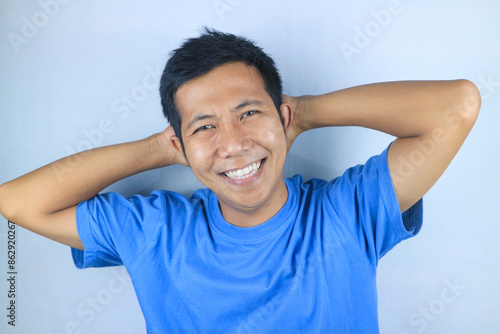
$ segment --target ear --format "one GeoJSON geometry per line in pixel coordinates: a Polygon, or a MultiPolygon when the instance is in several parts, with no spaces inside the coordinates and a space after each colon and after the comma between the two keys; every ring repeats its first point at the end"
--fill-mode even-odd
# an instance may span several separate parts
{"type": "Polygon", "coordinates": [[[174,129],[170,126],[166,129],[166,133],[170,146],[175,150],[176,162],[180,164],[182,164],[189,167],[189,163],[185,154],[182,144],[180,140],[175,134],[174,129]]]}
{"type": "Polygon", "coordinates": [[[175,135],[172,135],[169,139],[173,147],[181,154],[185,155],[180,139],[175,135]]]}
{"type": "Polygon", "coordinates": [[[300,132],[297,128],[296,124],[294,122],[294,110],[291,103],[287,100],[283,101],[280,108],[284,121],[284,128],[287,145],[287,151],[289,151],[293,143],[297,137],[300,132]]]}
{"type": "Polygon", "coordinates": [[[281,107],[280,105],[280,110],[283,117],[284,123],[284,127],[285,133],[289,134],[288,133],[291,127],[293,120],[293,111],[291,105],[287,102],[282,102],[281,107]]]}

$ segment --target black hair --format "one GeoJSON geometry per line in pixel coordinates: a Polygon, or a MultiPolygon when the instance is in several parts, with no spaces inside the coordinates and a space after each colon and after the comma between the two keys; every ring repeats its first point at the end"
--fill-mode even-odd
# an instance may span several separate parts
{"type": "Polygon", "coordinates": [[[163,113],[172,126],[184,149],[181,133],[181,117],[175,102],[175,94],[181,86],[189,81],[205,75],[217,67],[232,62],[242,62],[257,69],[264,83],[265,88],[276,106],[282,124],[285,124],[280,109],[282,98],[282,85],[280,76],[273,60],[259,47],[252,41],[244,37],[218,31],[206,27],[199,37],[187,39],[180,47],[172,51],[171,56],[166,65],[161,78],[159,88],[163,113]]]}

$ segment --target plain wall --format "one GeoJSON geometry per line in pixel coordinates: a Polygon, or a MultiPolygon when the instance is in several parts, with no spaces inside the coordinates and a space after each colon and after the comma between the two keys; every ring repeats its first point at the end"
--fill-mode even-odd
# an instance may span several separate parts
{"type": "MultiPolygon", "coordinates": [[[[500,2],[491,0],[395,1],[307,1],[221,0],[199,1],[40,1],[1,1],[0,9],[0,184],[57,159],[83,149],[139,139],[164,129],[167,124],[162,115],[157,90],[159,76],[171,50],[177,47],[183,39],[196,36],[203,25],[252,38],[274,57],[283,79],[285,94],[318,94],[365,83],[400,80],[432,80],[466,78],[477,84],[483,99],[480,116],[468,139],[444,175],[424,198],[424,227],[419,235],[399,245],[380,261],[378,273],[379,312],[381,333],[497,333],[500,326],[500,255],[499,228],[500,180],[495,171],[499,164],[500,86],[500,2]]],[[[22,229],[17,229],[17,273],[16,327],[7,325],[7,221],[0,217],[0,333],[145,333],[144,320],[124,267],[78,270],[73,265],[69,248],[22,229]]],[[[334,178],[352,165],[363,163],[371,156],[382,152],[394,138],[367,128],[321,128],[301,135],[291,149],[286,165],[286,177],[300,172],[306,177],[334,178]]],[[[187,167],[171,166],[125,179],[105,189],[129,195],[161,188],[178,191],[188,196],[201,185],[187,167]]]]}

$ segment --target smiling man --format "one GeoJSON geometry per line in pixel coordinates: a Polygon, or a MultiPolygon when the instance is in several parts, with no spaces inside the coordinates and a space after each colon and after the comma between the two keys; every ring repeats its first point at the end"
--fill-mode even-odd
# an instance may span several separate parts
{"type": "Polygon", "coordinates": [[[139,141],[99,148],[60,160],[0,186],[0,211],[5,217],[30,230],[72,247],[74,261],[78,268],[124,265],[129,272],[150,333],[378,333],[376,274],[377,262],[398,243],[418,233],[422,222],[422,197],[440,177],[470,132],[479,112],[480,98],[476,87],[467,80],[380,83],[350,88],[323,95],[294,97],[282,95],[280,78],[272,60],[252,42],[244,38],[207,29],[200,37],[187,40],[169,59],[162,77],[160,88],[163,110],[171,125],[164,131],[139,141]],[[284,180],[283,168],[288,150],[297,136],[302,132],[325,126],[361,126],[385,132],[397,137],[381,154],[329,181],[316,179],[304,181],[300,175],[284,180]],[[97,194],[114,182],[139,172],[174,164],[186,164],[205,186],[188,199],[172,191],[155,191],[149,197],[135,196],[127,199],[115,193],[97,194]],[[65,167],[62,177],[56,173],[65,167]]]}
{"type": "Polygon", "coordinates": [[[267,92],[258,71],[253,67],[241,62],[231,62],[220,66],[202,77],[191,80],[178,89],[176,98],[181,117],[184,120],[179,138],[174,138],[176,148],[180,151],[184,150],[190,166],[197,178],[217,196],[222,213],[225,219],[235,225],[246,227],[258,225],[274,216],[287,200],[287,191],[283,176],[283,168],[287,151],[286,135],[283,126],[289,126],[291,118],[289,108],[285,105],[281,114],[286,125],[282,123],[272,99],[267,92]],[[183,146],[179,141],[182,136],[183,146]]]}

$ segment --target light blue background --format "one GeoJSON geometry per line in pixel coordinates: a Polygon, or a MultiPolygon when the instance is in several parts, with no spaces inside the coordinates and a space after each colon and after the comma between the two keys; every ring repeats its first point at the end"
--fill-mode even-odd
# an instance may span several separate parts
{"type": "MultiPolygon", "coordinates": [[[[162,116],[156,84],[169,52],[185,38],[196,36],[202,25],[247,36],[257,41],[277,62],[287,94],[318,94],[355,85],[379,81],[468,78],[477,84],[482,94],[483,102],[479,119],[463,147],[444,175],[425,197],[424,226],[419,236],[398,246],[380,262],[378,278],[381,333],[497,333],[500,326],[500,218],[496,211],[500,205],[500,182],[496,172],[499,165],[500,85],[500,2],[491,0],[398,1],[277,1],[251,0],[167,1],[42,1],[1,1],[0,6],[0,184],[78,150],[139,139],[164,129],[166,124],[162,116]],[[349,56],[341,49],[348,44],[358,49],[349,56]],[[359,30],[369,31],[368,40],[360,41],[359,30]],[[380,16],[380,10],[394,9],[390,16],[380,16]]],[[[12,328],[6,324],[6,224],[0,224],[0,320],[0,333],[145,333],[144,322],[130,282],[123,278],[124,268],[79,271],[74,268],[68,248],[18,228],[18,292],[17,327],[12,328]]],[[[380,153],[392,140],[391,136],[360,128],[327,128],[303,134],[293,146],[286,163],[286,175],[301,173],[306,177],[334,178],[350,166],[365,162],[370,156],[380,153]]],[[[175,190],[188,195],[200,185],[187,167],[174,166],[131,177],[107,188],[128,195],[139,192],[146,194],[157,187],[175,190]]]]}

